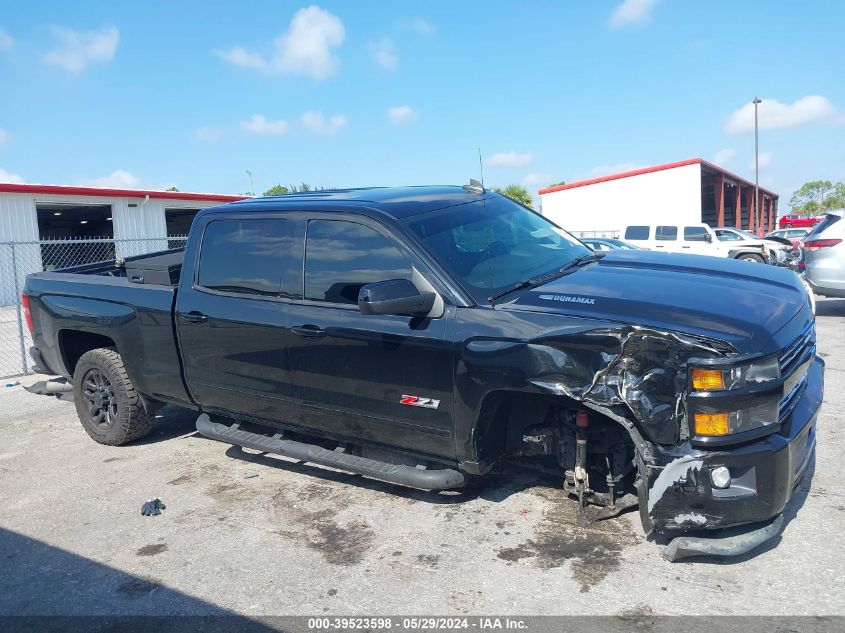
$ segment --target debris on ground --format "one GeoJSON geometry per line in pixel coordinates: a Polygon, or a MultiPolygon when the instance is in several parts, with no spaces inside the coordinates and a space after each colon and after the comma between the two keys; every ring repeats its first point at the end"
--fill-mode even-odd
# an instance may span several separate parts
{"type": "Polygon", "coordinates": [[[145,502],[142,506],[141,512],[143,516],[155,516],[160,515],[162,510],[166,509],[164,502],[159,498],[152,498],[145,502]]]}

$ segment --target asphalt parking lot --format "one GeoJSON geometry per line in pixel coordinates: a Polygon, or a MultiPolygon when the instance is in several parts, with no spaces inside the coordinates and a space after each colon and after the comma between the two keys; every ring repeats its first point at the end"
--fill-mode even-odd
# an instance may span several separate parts
{"type": "Polygon", "coordinates": [[[644,537],[636,513],[582,528],[575,521],[575,505],[550,483],[519,469],[505,472],[471,495],[418,492],[239,449],[198,436],[194,431],[195,413],[173,408],[164,409],[154,434],[137,444],[116,448],[97,445],[82,431],[72,403],[30,394],[20,386],[0,387],[0,488],[3,500],[0,523],[0,614],[82,615],[173,614],[309,615],[332,614],[641,614],[845,615],[845,471],[841,463],[845,441],[845,300],[818,300],[818,350],[827,363],[825,400],[818,424],[816,463],[788,506],[782,536],[741,559],[701,559],[671,564],[660,557],[660,546],[644,537]],[[168,505],[159,517],[141,517],[141,503],[157,495],[168,505]]]}

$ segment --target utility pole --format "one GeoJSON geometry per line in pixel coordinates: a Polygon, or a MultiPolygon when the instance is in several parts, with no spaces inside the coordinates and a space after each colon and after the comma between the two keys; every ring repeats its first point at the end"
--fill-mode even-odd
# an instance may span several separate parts
{"type": "Polygon", "coordinates": [[[755,223],[759,231],[761,227],[761,223],[759,199],[759,143],[758,120],[758,106],[762,101],[756,96],[753,101],[754,107],[755,150],[755,190],[754,201],[755,223]]]}
{"type": "Polygon", "coordinates": [[[252,172],[248,169],[247,168],[246,173],[247,174],[248,174],[249,179],[250,189],[249,189],[251,197],[255,197],[252,172]]]}

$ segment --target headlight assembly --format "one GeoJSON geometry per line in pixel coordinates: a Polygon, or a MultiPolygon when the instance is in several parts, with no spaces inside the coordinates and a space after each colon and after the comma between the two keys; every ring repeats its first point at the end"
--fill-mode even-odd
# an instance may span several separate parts
{"type": "Polygon", "coordinates": [[[689,371],[690,395],[693,409],[691,419],[694,435],[701,438],[712,438],[736,435],[779,424],[779,400],[782,393],[777,387],[780,376],[780,364],[777,356],[769,356],[733,365],[694,367],[689,371]],[[768,388],[765,383],[774,383],[768,388]]]}
{"type": "Polygon", "coordinates": [[[693,391],[719,391],[736,389],[779,379],[780,375],[779,361],[776,355],[736,366],[715,368],[692,368],[690,375],[691,387],[693,391]]]}
{"type": "Polygon", "coordinates": [[[731,435],[770,426],[778,423],[778,417],[779,409],[777,400],[763,403],[751,407],[729,412],[716,412],[712,413],[698,412],[693,415],[694,427],[694,435],[701,436],[714,437],[731,435]]]}

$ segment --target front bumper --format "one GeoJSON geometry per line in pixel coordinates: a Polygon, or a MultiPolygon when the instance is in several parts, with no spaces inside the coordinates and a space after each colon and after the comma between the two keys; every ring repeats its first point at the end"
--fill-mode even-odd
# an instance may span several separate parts
{"type": "Polygon", "coordinates": [[[692,530],[724,528],[748,523],[767,521],[781,513],[807,470],[815,450],[815,425],[823,394],[823,361],[816,356],[808,369],[806,385],[791,413],[782,421],[780,430],[770,435],[738,446],[707,450],[696,449],[690,443],[670,451],[655,446],[653,463],[646,466],[648,487],[641,502],[641,515],[646,529],[659,531],[671,535],[692,530]],[[727,467],[732,475],[729,488],[717,489],[711,485],[709,470],[721,466],[727,467]]]}

